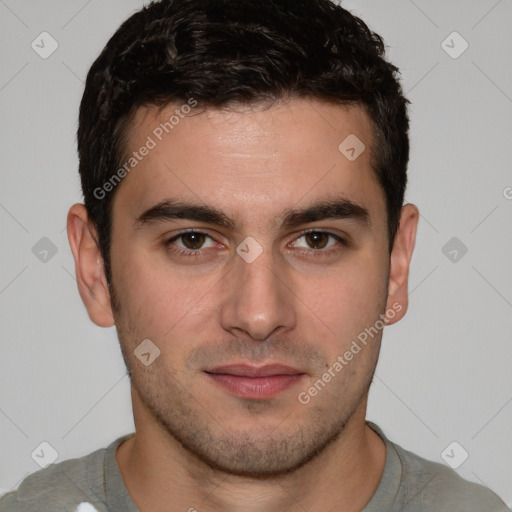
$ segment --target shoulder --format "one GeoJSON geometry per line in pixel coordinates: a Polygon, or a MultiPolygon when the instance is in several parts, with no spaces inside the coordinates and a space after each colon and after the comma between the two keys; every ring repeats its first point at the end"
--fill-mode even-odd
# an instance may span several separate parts
{"type": "Polygon", "coordinates": [[[404,487],[405,501],[408,508],[403,510],[447,512],[461,511],[468,512],[510,512],[502,500],[489,489],[479,484],[467,481],[461,477],[452,469],[440,463],[430,461],[402,448],[398,445],[390,442],[397,453],[402,465],[402,483],[404,487]]]}
{"type": "MultiPolygon", "coordinates": [[[[17,489],[0,497],[0,512],[74,512],[78,510],[94,510],[89,506],[78,506],[83,503],[92,503],[98,512],[103,512],[107,510],[104,504],[104,467],[105,455],[108,448],[102,448],[80,458],[66,460],[57,464],[53,464],[26,477],[17,489]]],[[[112,443],[118,443],[121,438],[112,443]]]]}

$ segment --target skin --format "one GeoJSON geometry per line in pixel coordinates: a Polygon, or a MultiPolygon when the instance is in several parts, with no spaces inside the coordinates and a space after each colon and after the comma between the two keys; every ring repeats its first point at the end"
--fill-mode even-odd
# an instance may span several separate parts
{"type": "MultiPolygon", "coordinates": [[[[94,230],[83,205],[75,204],[68,213],[68,236],[75,260],[78,288],[92,322],[105,327],[115,324],[132,381],[132,398],[136,435],[118,448],[116,458],[129,493],[142,512],[201,511],[359,511],[369,502],[381,479],[386,456],[384,442],[365,423],[368,392],[378,358],[382,328],[307,405],[298,400],[350,347],[353,340],[389,310],[395,311],[387,325],[400,321],[407,309],[407,282],[419,215],[416,205],[405,204],[391,256],[388,251],[385,197],[370,166],[372,125],[365,111],[359,106],[344,107],[309,99],[293,99],[265,109],[255,107],[199,110],[184,118],[122,181],[114,195],[111,258],[114,298],[108,288],[94,230]],[[219,365],[242,362],[256,366],[273,363],[288,364],[304,373],[297,383],[271,399],[260,400],[241,398],[216,385],[203,371],[219,365]],[[234,230],[189,219],[166,220],[133,227],[142,212],[169,197],[217,207],[236,222],[234,230]],[[280,225],[286,209],[307,207],[320,199],[342,197],[368,209],[368,226],[352,218],[320,220],[291,229],[280,225]],[[337,148],[349,134],[356,134],[367,148],[355,161],[349,161],[337,148]],[[134,356],[134,349],[147,338],[161,350],[158,358],[147,367],[134,356]],[[235,250],[248,237],[254,237],[264,252],[248,264],[235,250]],[[209,236],[199,239],[181,238],[166,246],[164,242],[190,227],[209,236]],[[345,237],[346,247],[331,237],[308,238],[301,231],[313,229],[345,237]],[[176,255],[178,249],[199,250],[200,257],[176,255]]],[[[141,147],[154,129],[174,112],[175,104],[160,112],[154,107],[139,108],[129,130],[127,154],[141,147]]]]}

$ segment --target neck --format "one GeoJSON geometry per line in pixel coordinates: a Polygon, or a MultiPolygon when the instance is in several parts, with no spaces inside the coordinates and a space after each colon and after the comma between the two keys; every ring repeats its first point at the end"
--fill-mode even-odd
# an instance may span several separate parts
{"type": "Polygon", "coordinates": [[[226,474],[208,466],[188,451],[161,426],[155,422],[136,393],[132,390],[136,435],[119,446],[116,455],[117,462],[129,493],[141,512],[173,512],[177,511],[202,512],[237,512],[241,509],[248,512],[302,512],[306,510],[342,511],[349,512],[362,510],[374,494],[382,476],[386,455],[384,442],[365,422],[367,396],[359,405],[336,440],[309,462],[291,473],[267,480],[260,480],[226,474]]]}

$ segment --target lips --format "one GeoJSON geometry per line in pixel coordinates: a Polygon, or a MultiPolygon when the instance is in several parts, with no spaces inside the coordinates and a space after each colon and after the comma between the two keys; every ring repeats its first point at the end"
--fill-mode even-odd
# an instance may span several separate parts
{"type": "Polygon", "coordinates": [[[233,394],[239,397],[247,399],[266,399],[273,398],[293,385],[299,382],[305,374],[299,370],[285,365],[277,364],[272,364],[259,367],[237,364],[239,365],[228,365],[220,366],[204,372],[214,383],[233,394]]]}
{"type": "Polygon", "coordinates": [[[296,375],[304,373],[287,365],[274,364],[258,367],[254,367],[246,365],[227,365],[218,367],[207,371],[207,373],[218,374],[227,374],[236,376],[253,377],[265,377],[277,375],[296,375]]]}

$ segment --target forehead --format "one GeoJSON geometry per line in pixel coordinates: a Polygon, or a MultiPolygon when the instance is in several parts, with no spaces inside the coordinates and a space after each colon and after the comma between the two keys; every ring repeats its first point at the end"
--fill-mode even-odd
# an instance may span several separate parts
{"type": "Polygon", "coordinates": [[[384,197],[371,166],[372,124],[365,110],[358,106],[341,106],[310,99],[296,99],[264,108],[251,106],[236,108],[185,108],[179,104],[170,105],[161,110],[154,107],[142,107],[135,114],[127,131],[125,160],[136,159],[136,164],[126,176],[115,197],[116,206],[133,216],[170,196],[201,204],[211,205],[245,219],[278,215],[280,210],[292,208],[301,203],[312,203],[316,197],[341,196],[366,206],[372,216],[385,214],[384,197]]]}

